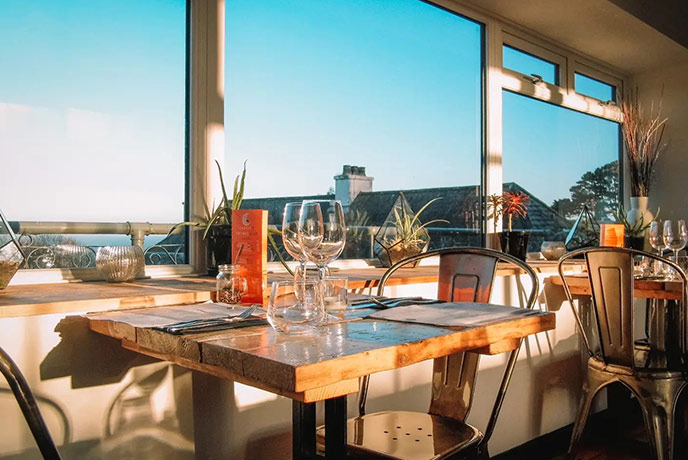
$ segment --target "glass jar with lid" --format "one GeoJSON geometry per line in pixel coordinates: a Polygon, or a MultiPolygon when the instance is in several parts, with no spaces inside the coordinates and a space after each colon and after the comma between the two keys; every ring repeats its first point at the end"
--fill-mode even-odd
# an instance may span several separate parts
{"type": "Polygon", "coordinates": [[[242,298],[248,290],[247,281],[243,274],[242,267],[238,265],[224,264],[218,266],[218,274],[216,278],[217,302],[234,305],[240,303],[242,298]]]}

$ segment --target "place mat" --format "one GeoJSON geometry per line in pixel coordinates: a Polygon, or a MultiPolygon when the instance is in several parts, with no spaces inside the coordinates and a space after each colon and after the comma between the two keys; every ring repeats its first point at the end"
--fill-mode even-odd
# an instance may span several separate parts
{"type": "Polygon", "coordinates": [[[537,315],[540,311],[483,303],[458,302],[438,304],[402,306],[374,312],[368,318],[402,322],[417,323],[445,327],[476,327],[516,318],[537,315]]]}

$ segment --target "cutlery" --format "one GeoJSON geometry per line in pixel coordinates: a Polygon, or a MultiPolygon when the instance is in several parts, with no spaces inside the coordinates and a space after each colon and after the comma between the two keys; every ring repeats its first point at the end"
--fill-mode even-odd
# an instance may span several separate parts
{"type": "Polygon", "coordinates": [[[251,319],[247,319],[231,322],[227,321],[219,323],[215,323],[203,324],[199,326],[189,326],[181,328],[154,328],[158,330],[175,335],[195,334],[220,331],[268,324],[267,320],[260,318],[255,318],[251,319]]]}
{"type": "Polygon", "coordinates": [[[257,310],[257,305],[253,305],[238,315],[218,318],[206,319],[198,319],[180,322],[165,326],[164,329],[171,332],[172,331],[188,328],[192,328],[205,326],[209,326],[217,324],[231,323],[243,320],[248,318],[257,310]]]}

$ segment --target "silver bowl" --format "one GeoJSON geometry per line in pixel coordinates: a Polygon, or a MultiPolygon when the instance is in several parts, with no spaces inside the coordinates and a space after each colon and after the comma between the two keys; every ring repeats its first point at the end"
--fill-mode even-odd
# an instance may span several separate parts
{"type": "Polygon", "coordinates": [[[98,249],[96,256],[96,267],[101,274],[107,281],[114,282],[121,282],[135,279],[139,272],[143,270],[145,262],[143,250],[137,246],[104,246],[98,249]]]}
{"type": "Polygon", "coordinates": [[[550,260],[557,260],[566,253],[566,248],[564,242],[556,241],[544,241],[541,246],[540,251],[545,259],[550,260]]]}

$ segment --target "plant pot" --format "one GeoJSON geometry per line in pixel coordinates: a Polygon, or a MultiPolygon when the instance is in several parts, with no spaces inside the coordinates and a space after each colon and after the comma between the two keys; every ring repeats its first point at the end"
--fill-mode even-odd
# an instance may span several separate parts
{"type": "MultiPolygon", "coordinates": [[[[388,268],[400,261],[408,257],[422,253],[426,251],[429,243],[425,241],[415,244],[404,244],[400,241],[388,247],[383,246],[383,250],[379,252],[378,257],[383,267],[388,268]]],[[[418,264],[418,260],[403,267],[408,268],[413,268],[418,264]]]]}
{"type": "Polygon", "coordinates": [[[648,206],[648,197],[631,197],[630,200],[631,209],[627,213],[627,219],[630,224],[633,225],[639,220],[642,220],[643,226],[645,226],[654,220],[653,214],[649,211],[648,206]]]}
{"type": "Polygon", "coordinates": [[[210,276],[216,276],[218,273],[218,265],[231,264],[231,238],[232,228],[231,224],[217,225],[211,227],[206,237],[207,265],[207,274],[210,276]]]}
{"type": "Polygon", "coordinates": [[[500,240],[502,252],[506,253],[525,261],[527,253],[529,234],[528,232],[516,231],[500,232],[500,240]]]}
{"type": "Polygon", "coordinates": [[[626,235],[624,238],[624,247],[627,248],[639,250],[644,250],[645,240],[644,236],[630,236],[626,235]]]}

